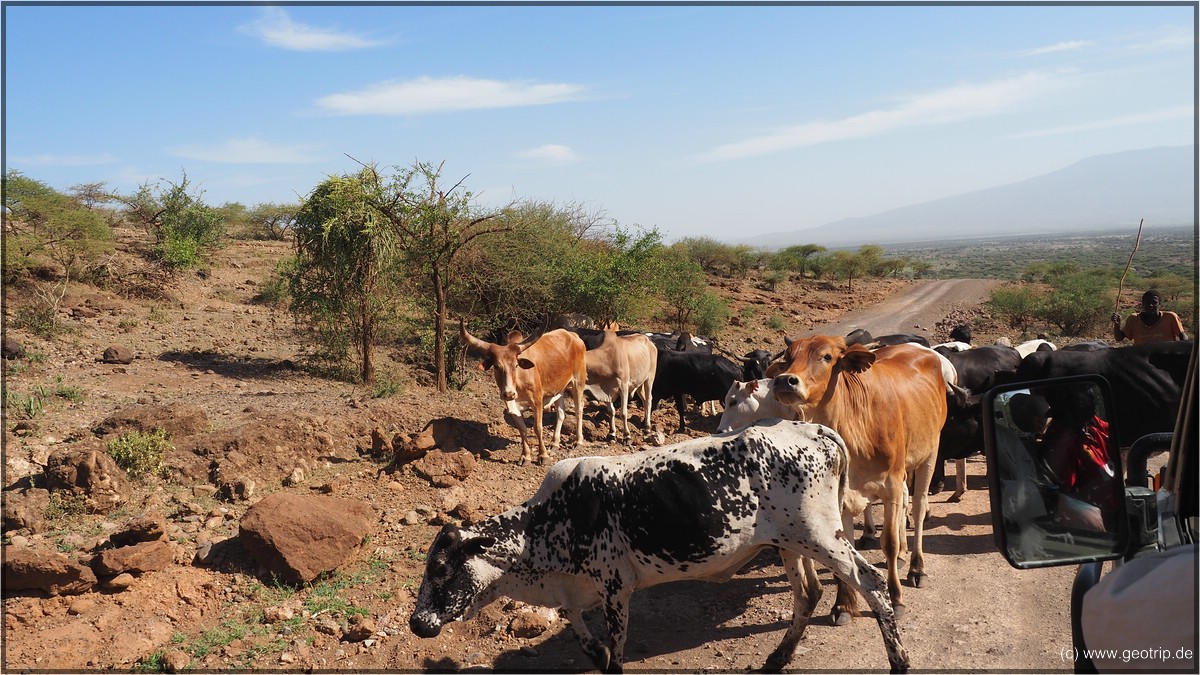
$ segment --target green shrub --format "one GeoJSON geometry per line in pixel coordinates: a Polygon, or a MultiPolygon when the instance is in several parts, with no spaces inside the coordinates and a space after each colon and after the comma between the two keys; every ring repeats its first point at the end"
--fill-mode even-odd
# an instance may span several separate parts
{"type": "Polygon", "coordinates": [[[702,335],[717,336],[726,325],[732,313],[725,301],[718,296],[710,292],[706,292],[699,298],[693,318],[697,334],[702,335]]]}
{"type": "Polygon", "coordinates": [[[988,305],[990,311],[1006,322],[1010,328],[1020,329],[1025,332],[1038,313],[1040,302],[1040,295],[1030,285],[1021,284],[1002,286],[993,290],[988,305]]]}
{"type": "Polygon", "coordinates": [[[770,329],[778,331],[785,329],[785,322],[779,315],[772,315],[767,319],[766,324],[770,329]]]}
{"type": "Polygon", "coordinates": [[[167,476],[168,470],[164,460],[166,452],[174,446],[167,440],[165,430],[160,428],[150,433],[136,431],[123,434],[107,444],[107,452],[132,478],[140,478],[146,475],[167,476]]]}

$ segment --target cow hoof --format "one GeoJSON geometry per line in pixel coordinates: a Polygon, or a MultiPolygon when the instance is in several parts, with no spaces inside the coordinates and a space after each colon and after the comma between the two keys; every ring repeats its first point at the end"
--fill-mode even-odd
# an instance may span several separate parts
{"type": "Polygon", "coordinates": [[[834,608],[830,615],[834,626],[845,626],[850,624],[852,620],[852,616],[850,612],[839,608],[834,608]]]}
{"type": "Polygon", "coordinates": [[[960,502],[962,498],[962,494],[954,494],[946,501],[949,503],[956,503],[960,502]]]}
{"type": "Polygon", "coordinates": [[[940,482],[936,482],[931,484],[927,494],[931,495],[935,495],[940,493],[944,488],[944,483],[940,482]]]}
{"type": "Polygon", "coordinates": [[[860,537],[856,544],[856,549],[860,550],[874,550],[880,548],[879,540],[876,537],[863,535],[865,536],[860,537]]]}
{"type": "Polygon", "coordinates": [[[920,588],[927,585],[928,576],[924,573],[910,570],[907,579],[910,585],[915,588],[920,588]]]}
{"type": "Polygon", "coordinates": [[[907,612],[907,608],[904,604],[899,604],[893,603],[893,611],[894,617],[898,620],[905,616],[907,612]]]}

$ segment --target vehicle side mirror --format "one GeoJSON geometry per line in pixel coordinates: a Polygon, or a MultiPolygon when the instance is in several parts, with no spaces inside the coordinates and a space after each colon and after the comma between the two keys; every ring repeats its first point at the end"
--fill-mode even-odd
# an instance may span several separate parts
{"type": "Polygon", "coordinates": [[[1099,376],[1082,376],[1003,385],[988,391],[981,402],[994,536],[997,547],[1011,565],[1020,569],[1121,559],[1129,547],[1128,523],[1122,467],[1108,382],[1099,376]]]}

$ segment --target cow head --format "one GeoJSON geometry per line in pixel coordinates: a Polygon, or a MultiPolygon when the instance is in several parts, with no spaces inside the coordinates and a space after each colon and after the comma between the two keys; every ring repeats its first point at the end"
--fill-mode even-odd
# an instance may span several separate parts
{"type": "Polygon", "coordinates": [[[506,345],[499,345],[479,339],[467,332],[464,322],[460,318],[460,334],[470,350],[481,355],[480,370],[493,369],[493,374],[502,399],[506,401],[515,401],[518,395],[515,380],[515,375],[518,369],[530,369],[534,367],[533,361],[521,357],[522,352],[530,345],[522,343],[523,335],[518,331],[509,332],[506,345]]]}
{"type": "Polygon", "coordinates": [[[446,525],[438,535],[429,549],[425,570],[414,610],[410,618],[410,630],[420,638],[436,637],[445,623],[469,618],[488,600],[482,594],[500,572],[481,556],[497,542],[494,538],[468,535],[454,525],[446,525]]]}
{"type": "Polygon", "coordinates": [[[837,378],[842,372],[857,373],[867,370],[875,362],[875,354],[858,344],[847,346],[844,338],[827,336],[816,336],[811,338],[787,341],[788,346],[783,357],[783,370],[773,379],[773,393],[776,399],[801,411],[819,404],[831,394],[837,378]]]}

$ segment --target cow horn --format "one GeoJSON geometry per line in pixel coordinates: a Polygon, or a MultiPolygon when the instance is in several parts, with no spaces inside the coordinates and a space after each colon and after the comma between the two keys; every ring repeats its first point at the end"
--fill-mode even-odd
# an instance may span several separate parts
{"type": "Polygon", "coordinates": [[[789,347],[792,345],[793,341],[792,339],[785,335],[783,338],[786,346],[789,347]]]}
{"type": "Polygon", "coordinates": [[[479,352],[489,352],[490,343],[486,342],[475,337],[468,333],[466,329],[464,320],[460,318],[460,332],[462,338],[470,348],[479,352]]]}

